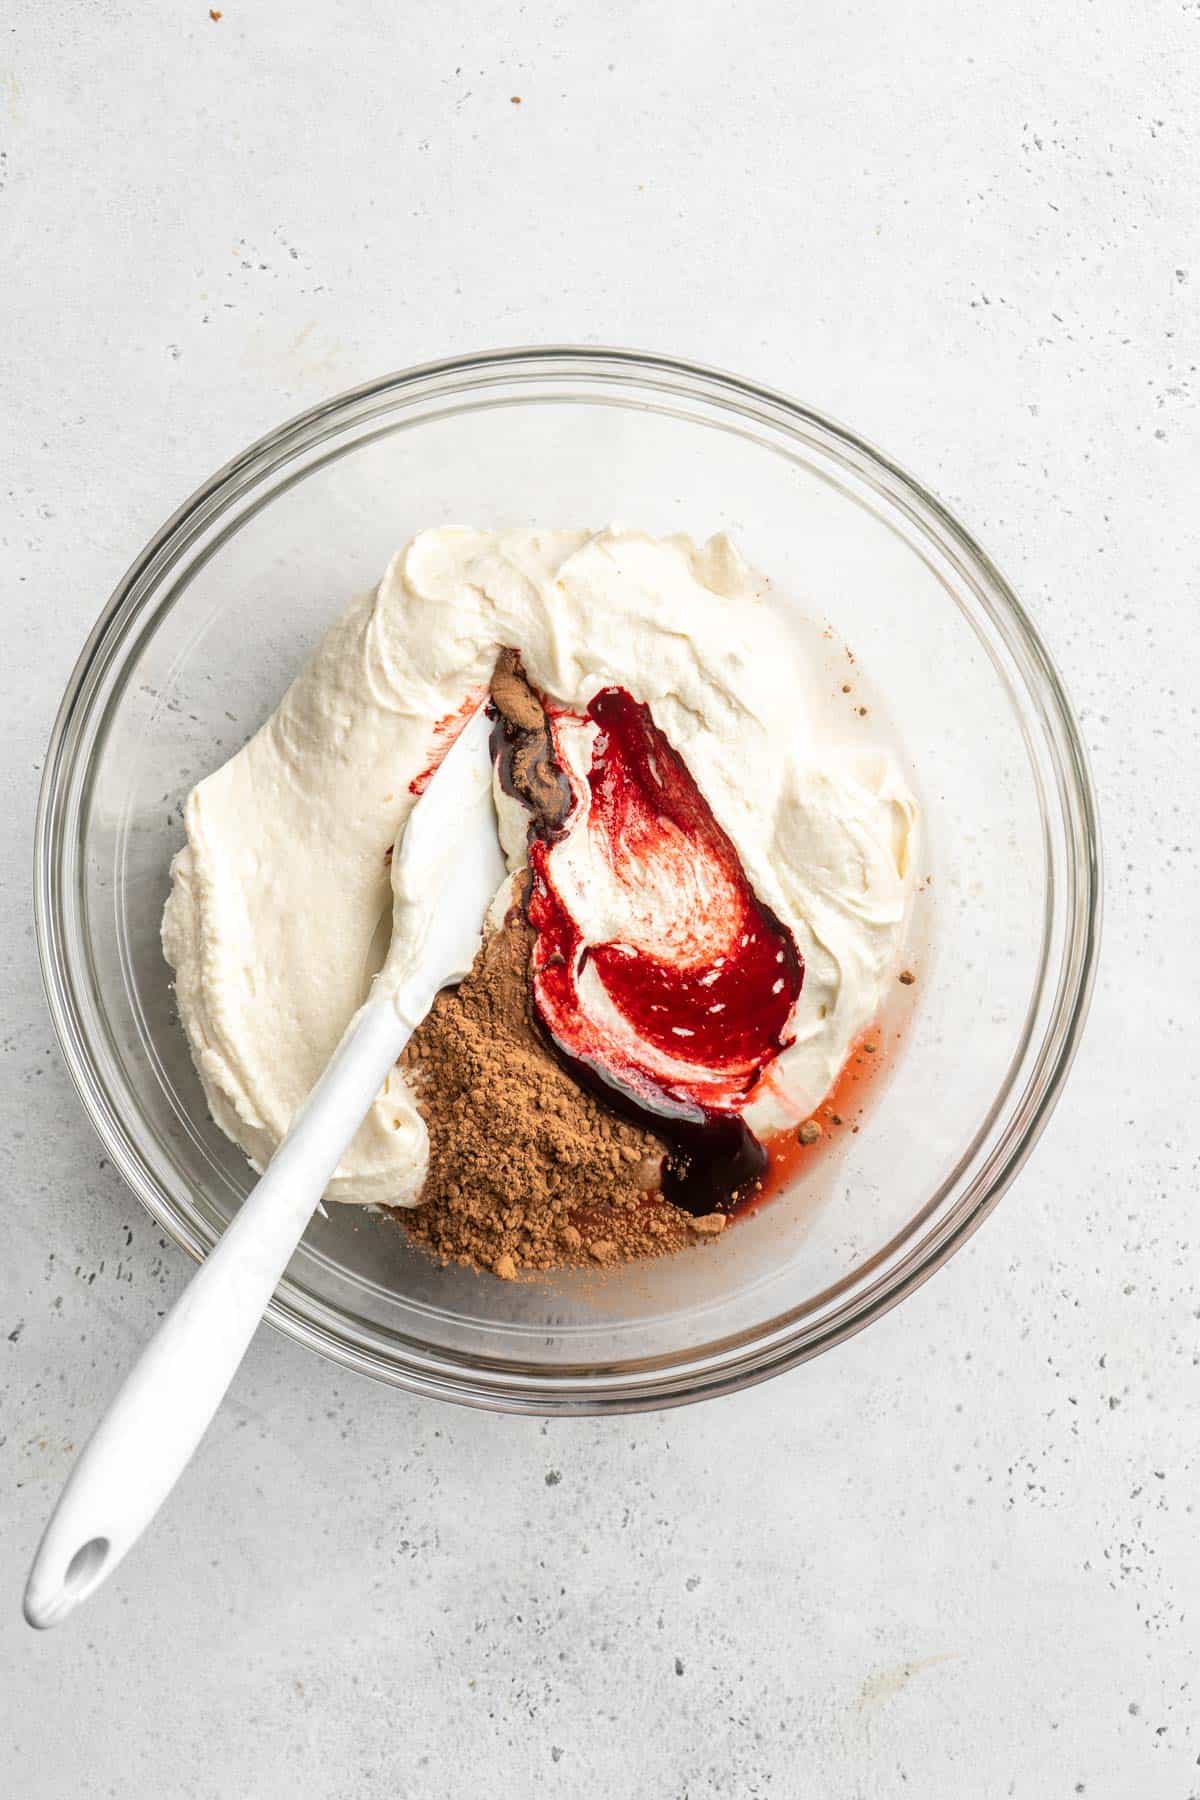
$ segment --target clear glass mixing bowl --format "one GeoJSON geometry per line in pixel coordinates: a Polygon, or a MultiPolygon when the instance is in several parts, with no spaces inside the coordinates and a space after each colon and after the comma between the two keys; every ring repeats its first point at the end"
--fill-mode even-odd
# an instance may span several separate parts
{"type": "Polygon", "coordinates": [[[39,945],[48,997],[67,1063],[110,1156],[152,1215],[193,1256],[204,1256],[250,1187],[251,1170],[209,1119],[174,1009],[158,928],[187,791],[257,727],[337,609],[377,580],[393,550],[418,528],[441,523],[635,524],[654,532],[727,530],[797,609],[832,626],[831,655],[848,643],[873,679],[922,797],[926,826],[914,1007],[861,1128],[716,1244],[655,1265],[520,1284],[432,1266],[386,1221],[344,1206],[315,1219],[269,1311],[275,1325],[340,1363],[415,1391],[494,1408],[592,1413],[661,1406],[734,1390],[816,1355],[893,1305],[949,1256],[993,1205],[1029,1153],[1062,1086],[1085,1015],[1098,937],[1098,847],[1093,795],[1075,723],[1053,666],[1020,604],[985,554],[926,491],[854,435],[774,392],[664,357],[572,348],[482,354],[389,376],[314,408],[245,451],[188,500],[139,556],[93,630],[67,688],[49,749],[38,819],[36,889],[39,945]]]}

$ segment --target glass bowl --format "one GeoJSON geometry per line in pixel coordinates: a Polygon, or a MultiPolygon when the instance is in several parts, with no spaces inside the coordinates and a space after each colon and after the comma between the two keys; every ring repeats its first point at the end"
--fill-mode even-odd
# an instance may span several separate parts
{"type": "Polygon", "coordinates": [[[212,1245],[254,1179],[243,1158],[210,1121],[177,1018],[158,931],[186,793],[257,727],[336,611],[379,578],[392,551],[424,525],[633,524],[657,533],[728,531],[798,612],[828,627],[829,674],[865,669],[920,794],[926,820],[913,958],[917,978],[881,1022],[893,1049],[860,1124],[718,1242],[659,1263],[513,1283],[432,1265],[388,1220],[342,1205],[315,1219],[268,1313],[278,1328],[345,1365],[416,1392],[499,1409],[584,1413],[658,1407],[735,1390],[818,1354],[891,1307],[942,1263],[987,1214],[1028,1155],[1060,1091],[1085,1018],[1099,929],[1098,843],[1093,795],[1076,726],[1053,665],[1018,601],[984,553],[928,492],[851,433],[777,393],[669,358],[588,348],[488,352],[389,376],[315,407],[246,450],[191,497],[137,558],[92,632],[70,681],[49,746],[37,827],[36,920],[45,984],[65,1059],[110,1157],[159,1224],[196,1258],[212,1245]]]}

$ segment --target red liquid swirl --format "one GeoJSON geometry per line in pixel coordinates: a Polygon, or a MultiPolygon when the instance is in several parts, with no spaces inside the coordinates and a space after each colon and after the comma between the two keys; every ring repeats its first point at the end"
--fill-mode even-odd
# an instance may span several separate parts
{"type": "Polygon", "coordinates": [[[603,1088],[610,1103],[637,1114],[672,1143],[665,1192],[695,1212],[729,1204],[765,1168],[765,1154],[738,1116],[767,1065],[788,1044],[787,1025],[803,982],[803,960],[788,929],[754,894],[731,840],[720,827],[682,759],[654,723],[649,709],[615,686],[596,695],[586,713],[597,728],[587,780],[586,819],[572,828],[588,832],[588,854],[603,870],[623,931],[608,943],[587,944],[554,880],[554,849],[562,834],[532,839],[529,916],[536,932],[532,971],[534,1007],[556,1047],[579,1077],[603,1088]]]}

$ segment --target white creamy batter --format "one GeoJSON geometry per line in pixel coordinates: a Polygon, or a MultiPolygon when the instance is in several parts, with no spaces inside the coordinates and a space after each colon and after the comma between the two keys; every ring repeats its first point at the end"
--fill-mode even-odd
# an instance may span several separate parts
{"type": "MultiPolygon", "coordinates": [[[[829,1090],[856,1036],[873,1020],[896,962],[912,885],[916,806],[886,753],[832,746],[809,699],[810,686],[780,604],[722,535],[703,545],[612,528],[598,533],[451,529],[423,532],[395,557],[377,590],[352,603],[251,742],[192,792],[163,922],[164,952],[175,970],[178,1004],[214,1119],[261,1168],[327,1061],[384,957],[393,914],[387,854],[416,800],[409,788],[447,744],[447,723],[485,692],[499,646],[518,648],[531,683],[553,700],[580,713],[602,688],[619,685],[648,706],[737,849],[754,891],[792,931],[807,968],[790,1026],[796,1042],[778,1058],[745,1117],[758,1133],[805,1118],[829,1090]]],[[[394,1071],[348,1151],[326,1197],[335,1200],[416,1204],[428,1159],[425,1128],[402,1076],[394,1071]]],[[[578,919],[592,942],[605,939],[605,894],[580,871],[578,919]]],[[[502,810],[502,836],[514,867],[524,859],[524,814],[509,801],[502,810]]]]}

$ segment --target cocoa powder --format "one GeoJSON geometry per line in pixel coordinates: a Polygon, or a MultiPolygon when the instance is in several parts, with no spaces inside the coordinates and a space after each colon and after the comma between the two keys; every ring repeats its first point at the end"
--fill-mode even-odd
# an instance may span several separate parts
{"type": "Polygon", "coordinates": [[[490,692],[493,703],[507,723],[517,729],[528,732],[541,733],[546,725],[544,709],[525,676],[519,655],[514,649],[503,649],[499,654],[490,682],[490,692]]]}
{"type": "Polygon", "coordinates": [[[482,946],[470,974],[456,990],[440,995],[400,1061],[428,1127],[431,1160],[421,1202],[415,1209],[389,1209],[411,1238],[438,1258],[512,1278],[520,1271],[602,1265],[674,1251],[712,1230],[664,1200],[658,1190],[665,1145],[650,1132],[617,1116],[573,1080],[548,1046],[533,1013],[528,979],[533,932],[519,903],[482,946]]]}
{"type": "Polygon", "coordinates": [[[574,803],[571,786],[557,759],[550,726],[539,698],[527,681],[517,652],[502,650],[491,679],[491,697],[499,719],[497,772],[502,788],[523,803],[529,812],[531,833],[554,837],[563,827],[574,803]]]}

